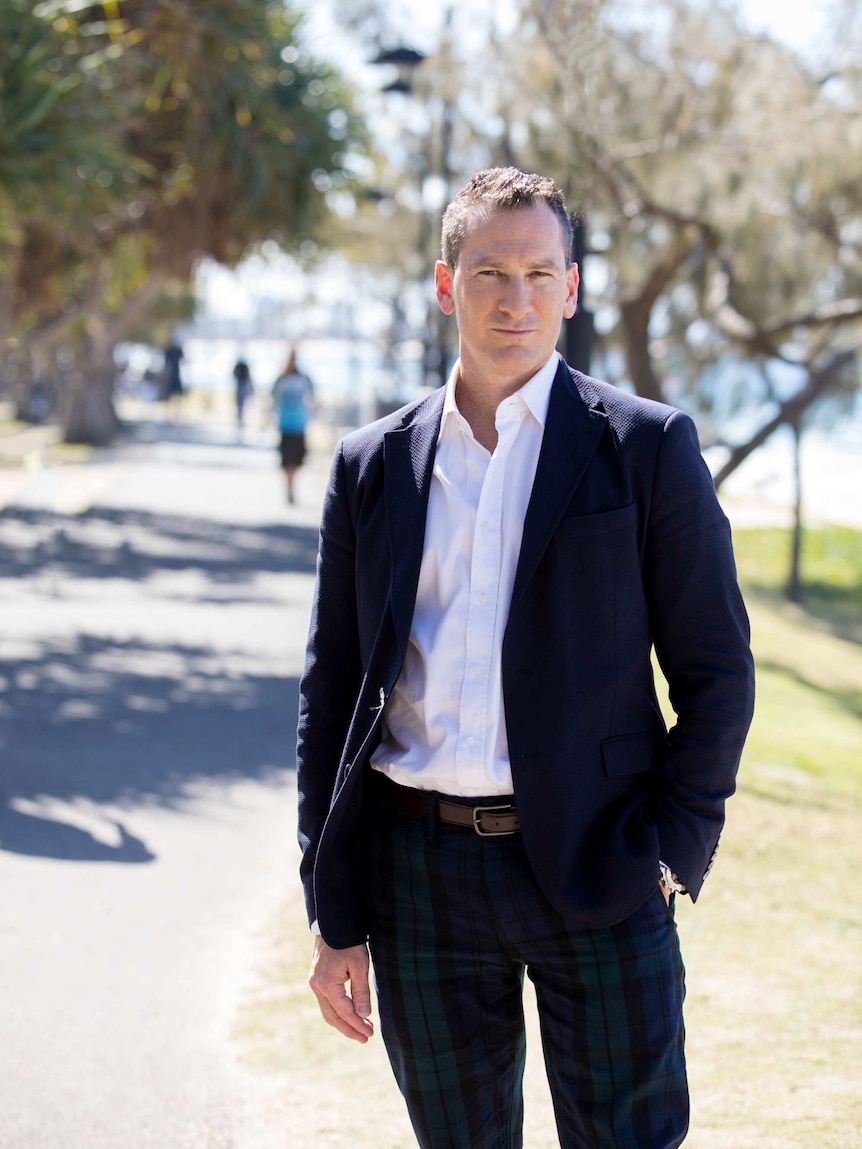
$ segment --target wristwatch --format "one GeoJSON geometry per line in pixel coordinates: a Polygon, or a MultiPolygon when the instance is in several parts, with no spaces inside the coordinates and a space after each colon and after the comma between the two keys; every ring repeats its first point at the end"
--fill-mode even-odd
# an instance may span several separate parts
{"type": "Polygon", "coordinates": [[[676,893],[686,893],[687,890],[684,884],[680,882],[676,874],[663,861],[659,861],[659,883],[663,890],[669,894],[676,893]]]}

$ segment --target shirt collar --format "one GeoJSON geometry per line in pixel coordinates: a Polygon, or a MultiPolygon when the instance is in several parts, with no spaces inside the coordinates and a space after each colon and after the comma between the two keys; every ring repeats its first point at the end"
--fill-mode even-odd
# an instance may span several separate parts
{"type": "MultiPolygon", "coordinates": [[[[540,426],[544,428],[546,421],[551,389],[561,356],[555,349],[549,358],[537,372],[514,394],[519,396],[540,426]]],[[[459,374],[459,360],[455,361],[446,384],[440,434],[442,435],[444,426],[451,420],[456,421],[463,420],[456,403],[456,384],[459,374]]]]}

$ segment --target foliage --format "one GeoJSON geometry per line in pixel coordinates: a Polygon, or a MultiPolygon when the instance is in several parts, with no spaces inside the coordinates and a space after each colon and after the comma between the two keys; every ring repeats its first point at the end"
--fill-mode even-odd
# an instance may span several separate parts
{"type": "Polygon", "coordinates": [[[696,413],[707,440],[718,441],[735,406],[748,416],[746,430],[735,432],[739,440],[778,415],[775,426],[792,421],[826,395],[858,386],[855,355],[862,340],[862,247],[858,244],[862,199],[853,156],[862,143],[858,105],[858,68],[846,57],[827,76],[785,46],[743,33],[731,8],[667,0],[651,7],[650,20],[634,24],[615,0],[536,0],[525,12],[525,27],[533,30],[522,76],[531,86],[531,99],[508,112],[509,132],[527,140],[521,150],[527,162],[537,162],[561,174],[589,218],[596,251],[593,256],[604,278],[599,319],[605,346],[615,344],[625,353],[616,373],[643,394],[682,403],[696,413]],[[790,366],[766,372],[736,367],[737,388],[728,411],[728,387],[715,387],[716,369],[724,379],[739,361],[790,366]]]}
{"type": "MultiPolygon", "coordinates": [[[[782,424],[798,424],[827,401],[840,411],[852,405],[859,383],[858,351],[862,341],[862,190],[857,171],[862,141],[862,58],[858,6],[848,4],[833,16],[834,45],[823,63],[741,27],[736,7],[687,0],[658,0],[648,5],[622,0],[518,0],[518,34],[502,38],[490,27],[480,69],[465,21],[441,32],[439,50],[418,68],[416,91],[434,124],[435,91],[458,92],[447,156],[432,171],[451,166],[457,180],[487,163],[511,163],[552,174],[587,220],[586,303],[596,312],[598,372],[645,395],[684,406],[696,416],[704,442],[729,446],[719,483],[782,424]]],[[[341,0],[339,10],[363,32],[392,37],[390,10],[369,0],[357,7],[341,0]]]]}
{"type": "Polygon", "coordinates": [[[292,249],[319,232],[328,213],[327,194],[351,181],[351,151],[365,144],[347,87],[331,67],[309,57],[298,41],[299,17],[279,3],[250,0],[106,0],[102,3],[12,0],[0,10],[0,50],[5,56],[0,101],[0,140],[6,145],[0,165],[0,228],[7,307],[0,315],[0,340],[13,347],[26,338],[29,350],[43,353],[33,371],[48,372],[59,344],[104,363],[126,329],[139,323],[169,282],[187,283],[199,258],[210,256],[230,264],[266,238],[292,249]]]}

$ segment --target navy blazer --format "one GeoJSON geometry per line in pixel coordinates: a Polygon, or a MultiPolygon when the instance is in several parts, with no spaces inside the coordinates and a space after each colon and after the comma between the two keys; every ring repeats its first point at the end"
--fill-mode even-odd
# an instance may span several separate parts
{"type": "MultiPolygon", "coordinates": [[[[503,692],[513,784],[527,855],[546,897],[569,919],[584,926],[610,926],[632,912],[656,889],[659,857],[671,866],[696,899],[715,852],[753,709],[753,669],[746,612],[738,588],[729,531],[689,417],[674,408],[638,398],[574,371],[561,362],[553,383],[539,461],[526,519],[502,653],[503,692]],[[668,732],[657,701],[651,658],[652,649],[667,680],[676,720],[668,732]]],[[[383,708],[400,672],[407,646],[422,556],[427,501],[443,405],[443,390],[348,436],[336,448],[323,510],[316,586],[300,700],[298,739],[299,836],[308,913],[329,945],[340,949],[364,942],[361,849],[364,774],[379,737],[383,708]]]]}

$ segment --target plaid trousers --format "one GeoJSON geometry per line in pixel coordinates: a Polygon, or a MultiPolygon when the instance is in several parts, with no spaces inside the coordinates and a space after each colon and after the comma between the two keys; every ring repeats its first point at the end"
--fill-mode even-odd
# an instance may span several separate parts
{"type": "Polygon", "coordinates": [[[526,1051],[522,993],[524,971],[535,984],[545,1062],[562,1149],[676,1149],[686,1136],[689,1112],[682,1013],[684,976],[673,913],[658,888],[643,906],[617,926],[601,929],[576,928],[552,907],[536,884],[520,836],[482,838],[471,830],[386,808],[375,812],[369,829],[365,864],[369,934],[382,1036],[421,1149],[522,1149],[523,1079],[526,1051]]]}

